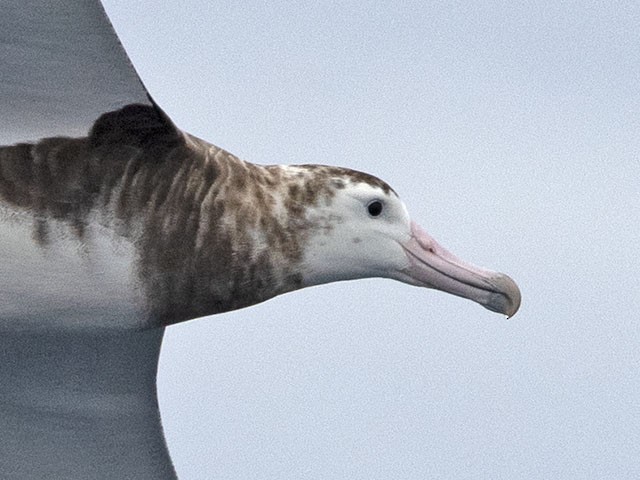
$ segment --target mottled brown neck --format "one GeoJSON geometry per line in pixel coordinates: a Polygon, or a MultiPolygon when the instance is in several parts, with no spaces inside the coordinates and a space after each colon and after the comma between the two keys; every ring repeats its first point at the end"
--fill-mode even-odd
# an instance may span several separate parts
{"type": "Polygon", "coordinates": [[[146,298],[146,307],[153,322],[166,324],[246,306],[300,286],[296,265],[301,247],[293,225],[301,219],[301,210],[275,219],[277,183],[281,180],[281,170],[274,167],[261,167],[243,162],[227,152],[177,130],[158,109],[142,105],[132,105],[99,117],[87,138],[48,138],[35,143],[0,148],[0,201],[12,216],[33,224],[33,239],[45,250],[59,232],[50,225],[64,224],[80,242],[91,242],[86,233],[91,222],[97,222],[132,241],[137,253],[134,268],[146,298]]]}
{"type": "Polygon", "coordinates": [[[167,324],[248,306],[302,286],[301,263],[306,241],[316,227],[308,219],[307,210],[321,203],[327,206],[335,194],[349,183],[368,183],[386,192],[390,190],[387,184],[370,175],[336,167],[306,165],[294,167],[260,166],[244,162],[225,151],[179,131],[158,108],[142,105],[130,105],[122,109],[101,115],[86,138],[48,138],[35,143],[0,148],[0,200],[4,207],[33,225],[33,240],[44,249],[60,235],[59,224],[66,225],[80,243],[91,243],[88,226],[96,223],[131,241],[135,248],[136,256],[133,267],[151,324],[167,324]]]}

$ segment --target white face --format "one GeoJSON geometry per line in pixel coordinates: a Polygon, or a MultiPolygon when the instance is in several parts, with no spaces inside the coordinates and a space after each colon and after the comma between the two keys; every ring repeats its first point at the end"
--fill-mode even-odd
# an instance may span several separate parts
{"type": "Polygon", "coordinates": [[[402,245],[411,238],[411,223],[406,207],[394,192],[385,193],[382,189],[363,183],[355,183],[337,191],[330,204],[313,207],[308,210],[308,219],[314,226],[305,252],[303,273],[306,286],[343,280],[372,277],[400,278],[397,273],[409,266],[409,261],[402,245]]]}
{"type": "Polygon", "coordinates": [[[363,182],[349,184],[344,188],[336,191],[335,195],[322,204],[309,208],[307,220],[311,223],[312,228],[305,251],[303,262],[303,282],[306,286],[336,281],[369,277],[384,277],[398,280],[414,285],[437,289],[475,301],[490,310],[512,316],[518,310],[520,303],[520,293],[516,284],[506,275],[476,267],[459,259],[442,247],[430,236],[410,219],[405,206],[392,190],[386,193],[381,189],[363,182]]]}

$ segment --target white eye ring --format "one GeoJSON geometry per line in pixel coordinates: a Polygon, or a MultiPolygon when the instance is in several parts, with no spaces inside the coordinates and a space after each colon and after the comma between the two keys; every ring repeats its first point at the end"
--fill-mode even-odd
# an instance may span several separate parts
{"type": "Polygon", "coordinates": [[[383,203],[379,200],[372,200],[367,206],[367,210],[370,216],[372,217],[376,217],[380,216],[382,212],[384,207],[383,203]]]}

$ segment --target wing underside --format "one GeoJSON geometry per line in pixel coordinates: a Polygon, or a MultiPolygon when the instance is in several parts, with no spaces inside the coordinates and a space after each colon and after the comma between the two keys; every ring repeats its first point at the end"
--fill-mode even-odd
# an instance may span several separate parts
{"type": "Polygon", "coordinates": [[[123,48],[99,0],[3,0],[0,19],[0,144],[7,145],[49,137],[70,136],[86,136],[94,121],[102,114],[133,103],[151,105],[152,101],[123,48]]]}

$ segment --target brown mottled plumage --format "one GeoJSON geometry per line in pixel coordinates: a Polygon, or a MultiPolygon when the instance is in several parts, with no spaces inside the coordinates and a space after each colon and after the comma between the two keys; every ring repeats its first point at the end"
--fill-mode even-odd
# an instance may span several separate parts
{"type": "Polygon", "coordinates": [[[177,130],[158,108],[142,105],[130,105],[99,117],[87,138],[48,138],[35,143],[0,148],[0,198],[5,207],[26,212],[33,223],[33,237],[44,249],[51,240],[48,233],[50,221],[62,221],[82,242],[87,225],[94,220],[133,242],[137,252],[135,270],[144,291],[144,302],[152,323],[166,324],[247,306],[302,286],[300,263],[303,243],[309,230],[314,228],[305,215],[307,209],[321,202],[329,204],[336,191],[350,184],[366,183],[388,195],[392,190],[386,183],[368,174],[338,167],[307,165],[291,167],[254,165],[240,160],[226,151],[177,130]]]}

